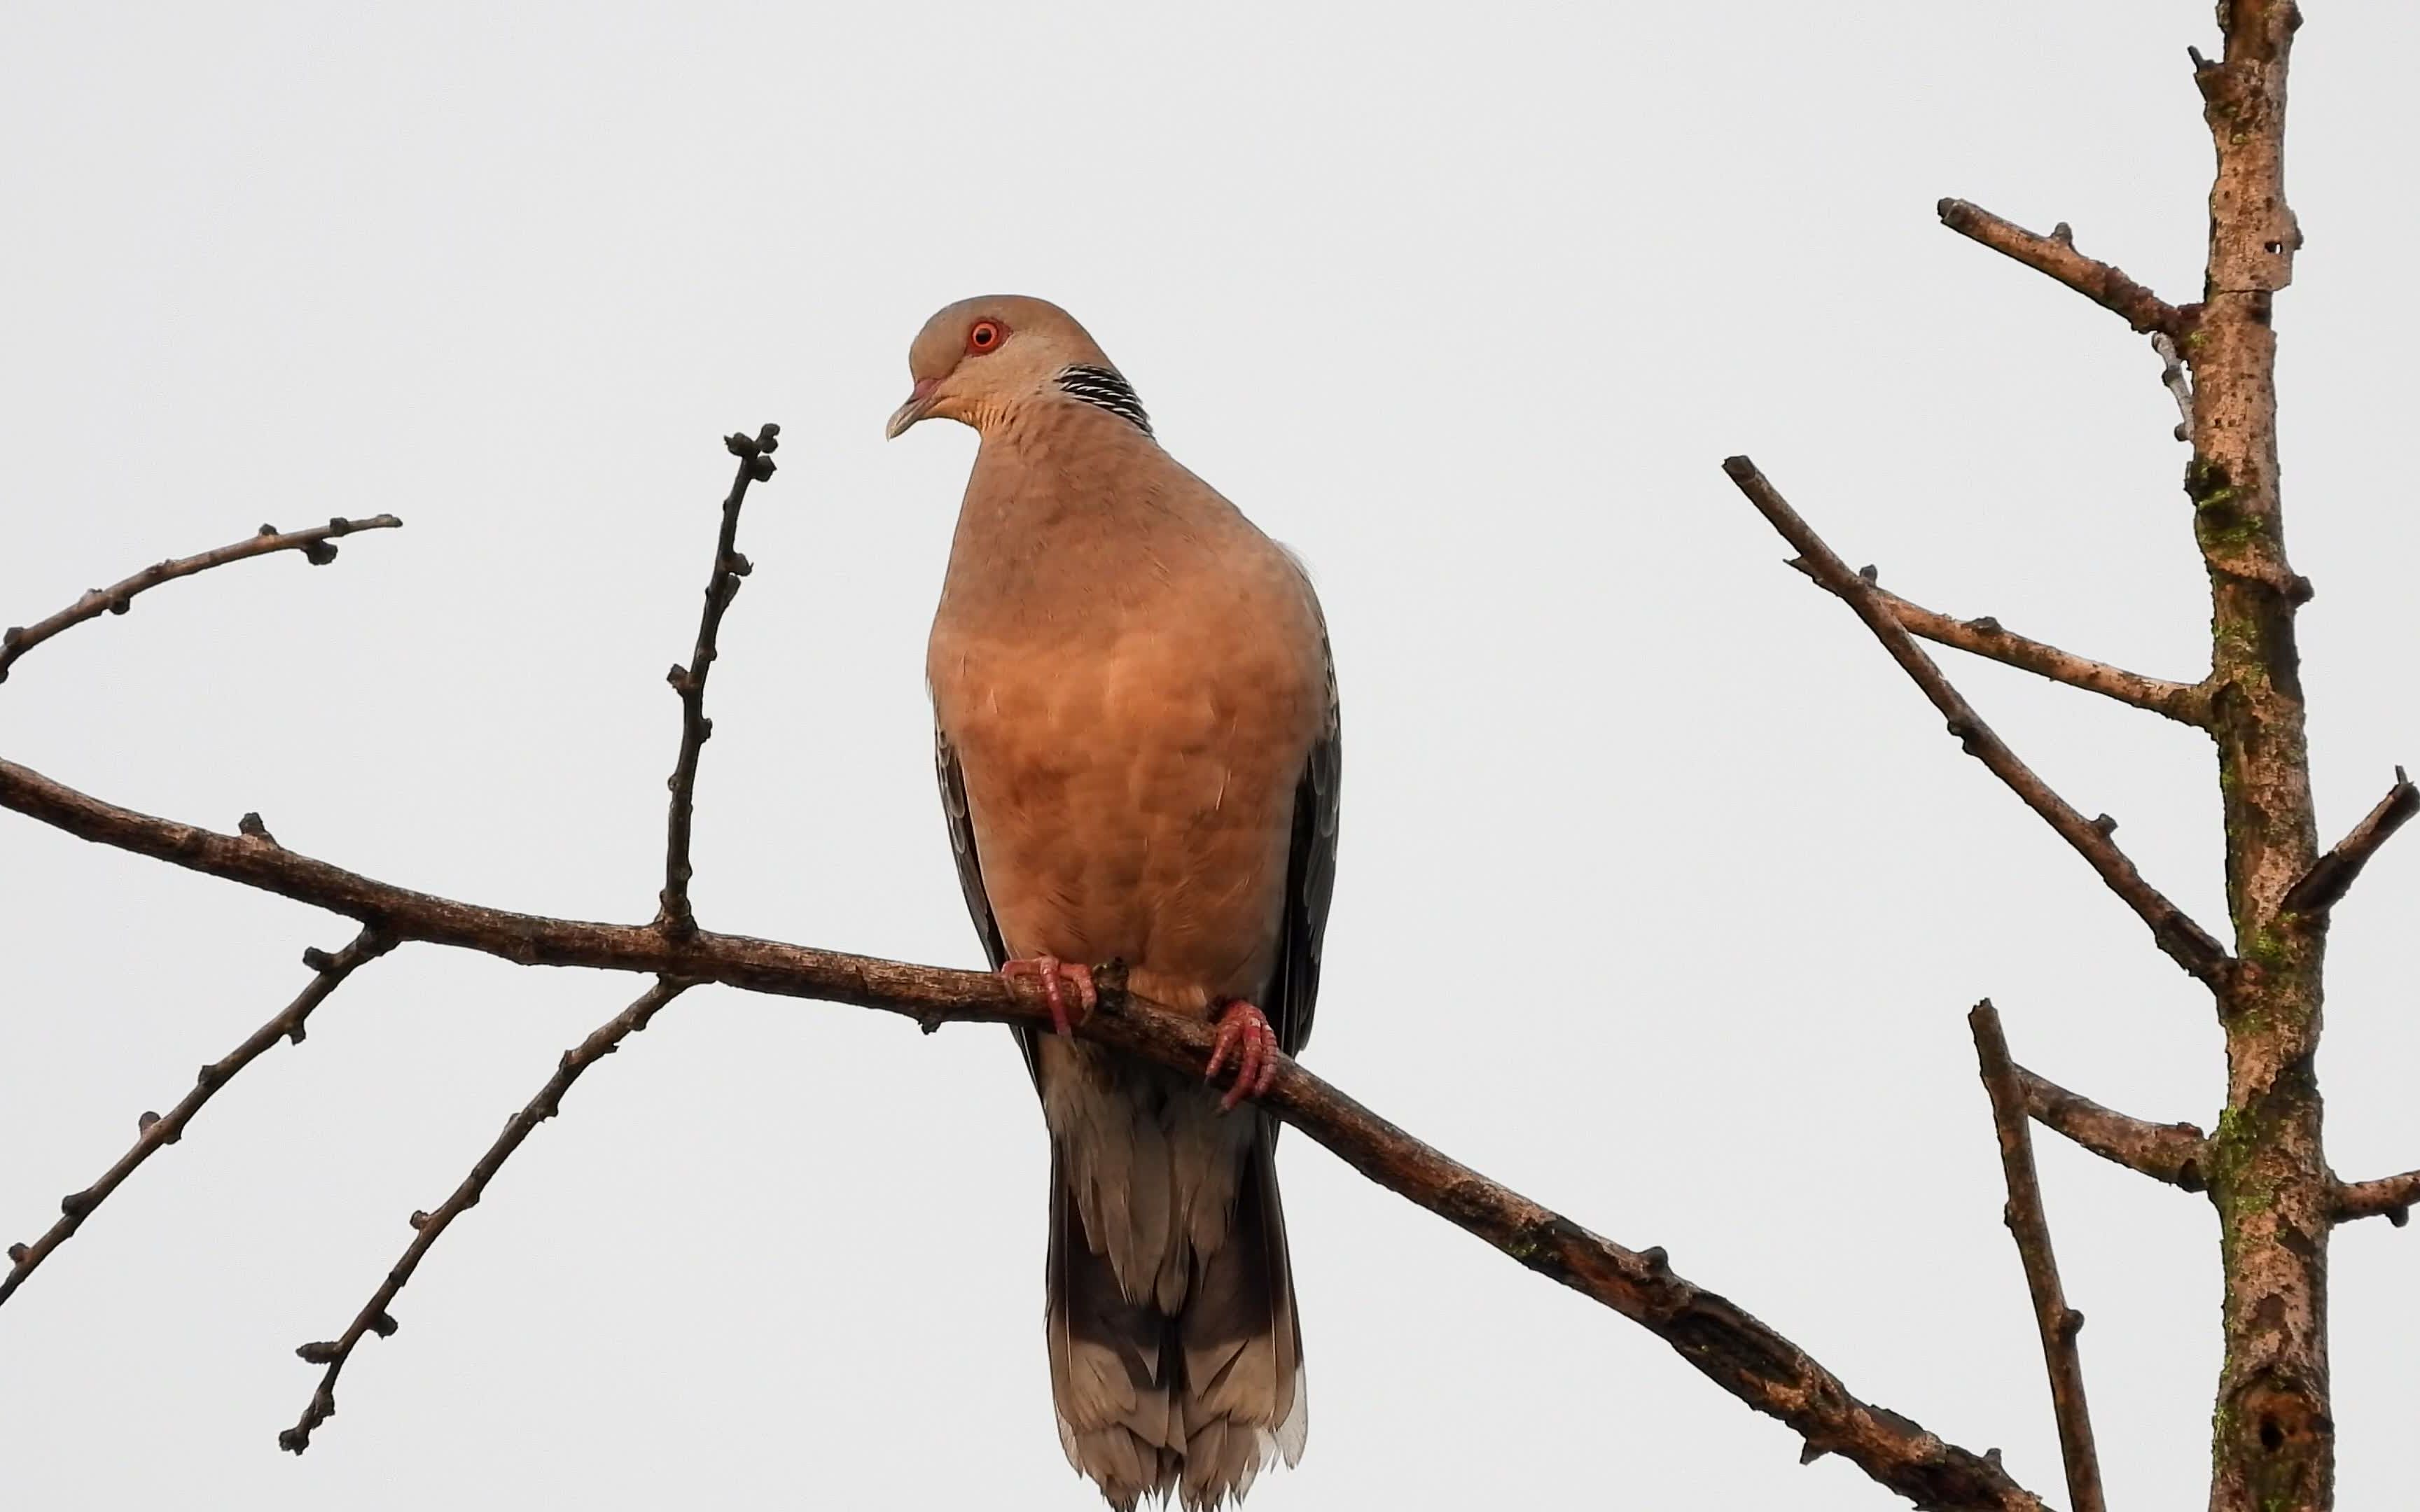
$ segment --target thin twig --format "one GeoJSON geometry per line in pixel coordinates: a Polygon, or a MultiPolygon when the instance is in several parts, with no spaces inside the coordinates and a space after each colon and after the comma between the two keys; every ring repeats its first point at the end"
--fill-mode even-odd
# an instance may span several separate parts
{"type": "MultiPolygon", "coordinates": [[[[1961,650],[2198,728],[2207,725],[2210,700],[2204,687],[2147,676],[2087,658],[2010,632],[1991,616],[1962,620],[1931,610],[1869,582],[1872,593],[1904,628],[1916,636],[1961,650]]],[[[1788,563],[1830,592],[1830,585],[1803,559],[1792,559],[1788,563]]]]}
{"type": "Polygon", "coordinates": [[[703,711],[706,679],[718,654],[717,640],[722,616],[752,565],[735,549],[738,516],[751,482],[769,479],[776,468],[770,454],[778,448],[779,424],[767,424],[753,439],[738,432],[725,438],[726,448],[739,459],[733,485],[722,505],[721,529],[691,662],[688,667],[672,666],[666,679],[682,700],[684,724],[675,768],[668,782],[671,795],[667,823],[666,880],[659,896],[658,927],[677,937],[692,933],[696,926],[688,892],[692,874],[690,849],[695,787],[701,749],[713,726],[703,711]]]}
{"type": "Polygon", "coordinates": [[[2086,820],[2028,768],[1989,727],[1916,642],[1870,581],[1848,568],[1745,456],[1733,456],[1723,463],[1726,473],[1807,564],[1810,575],[1852,609],[1946,718],[1951,733],[2072,846],[2150,928],[2161,949],[2191,974],[2215,989],[2223,985],[2231,963],[2221,944],[2150,885],[2108,836],[2115,822],[2086,820]]]}
{"type": "Polygon", "coordinates": [[[2086,256],[2074,248],[2071,236],[2041,236],[1968,202],[1947,197],[1937,203],[1936,210],[1944,225],[2015,260],[2042,272],[2126,318],[2138,332],[2163,332],[2180,336],[2187,327],[2182,313],[2112,265],[2086,256]]]}
{"type": "Polygon", "coordinates": [[[2397,766],[2394,786],[2352,830],[2319,858],[2285,896],[2280,911],[2310,917],[2323,915],[2346,895],[2358,876],[2387,840],[2420,810],[2420,790],[2409,780],[2402,767],[2397,766]]]}
{"type": "Polygon", "coordinates": [[[284,550],[301,550],[314,566],[333,562],[338,553],[334,539],[360,531],[399,528],[403,522],[391,513],[362,519],[332,518],[326,525],[284,533],[265,523],[254,536],[208,552],[155,563],[106,589],[90,589],[74,603],[35,625],[0,630],[0,681],[5,681],[13,663],[39,644],[68,628],[108,612],[127,613],[135,595],[165,582],[240,560],[284,550]]]}
{"type": "MultiPolygon", "coordinates": [[[[654,1014],[692,982],[660,975],[652,988],[562,1057],[555,1073],[506,1128],[449,1198],[432,1212],[415,1212],[411,1219],[417,1236],[342,1336],[300,1347],[299,1356],[326,1369],[300,1422],[280,1435],[280,1446],[298,1455],[307,1448],[313,1431],[334,1412],[334,1384],[365,1334],[391,1335],[396,1325],[388,1308],[436,1240],[456,1218],[480,1201],[487,1186],[533,1129],[560,1111],[561,1098],[590,1064],[616,1051],[628,1036],[644,1029],[654,1014]]],[[[679,754],[669,785],[665,881],[655,927],[673,939],[690,939],[698,933],[689,897],[694,793],[701,750],[713,727],[704,712],[704,693],[716,656],[721,618],[752,566],[736,548],[737,527],[750,485],[772,476],[780,426],[768,423],[754,438],[737,432],[724,439],[726,449],[739,460],[732,486],[722,503],[716,549],[691,662],[672,668],[667,679],[681,699],[683,717],[679,754]]]]}
{"type": "Polygon", "coordinates": [[[0,1282],[0,1304],[4,1304],[24,1281],[140,1165],[160,1148],[178,1142],[193,1119],[221,1087],[283,1037],[298,1044],[304,1038],[306,1018],[353,970],[391,949],[394,942],[371,927],[365,927],[354,939],[333,956],[312,948],[302,958],[317,974],[293,1001],[222,1058],[200,1068],[194,1087],[165,1115],[145,1112],[138,1120],[138,1138],[123,1156],[89,1186],[61,1199],[62,1216],[32,1244],[10,1244],[7,1252],[12,1267],[0,1282]]]}
{"type": "MultiPolygon", "coordinates": [[[[1990,1458],[1947,1443],[1898,1413],[1863,1402],[1803,1350],[1735,1305],[1674,1275],[1660,1250],[1633,1251],[1603,1239],[1426,1146],[1284,1057],[1261,1104],[1378,1182],[1655,1334],[1727,1392],[1798,1431],[1809,1455],[1841,1454],[1881,1483],[1930,1507],[2038,1512],[2041,1504],[1990,1458]]],[[[397,938],[462,947],[518,962],[637,971],[899,1012],[930,1028],[948,1022],[999,1022],[1047,1027],[1051,1016],[1038,992],[1016,993],[996,974],[923,966],[706,932],[675,941],[651,925],[611,925],[510,913],[396,887],[302,856],[115,807],[0,760],[0,805],[72,834],[373,922],[397,938]]],[[[1202,1020],[1121,994],[1106,970],[1104,1001],[1077,1029],[1079,1037],[1197,1076],[1207,1063],[1215,1032],[1202,1020]]]]}
{"type": "Polygon", "coordinates": [[[2333,1217],[2338,1223],[2374,1216],[2385,1216],[2394,1227],[2403,1227],[2409,1222],[2409,1209],[2420,1199],[2420,1169],[2390,1177],[2354,1183],[2337,1183],[2333,1217]]]}
{"type": "Polygon", "coordinates": [[[2076,1340],[2085,1317],[2065,1303],[2032,1152],[2026,1097],[2008,1049],[1997,1012],[1988,999],[1978,1004],[1969,1014],[1982,1081],[1989,1094],[2009,1196],[2003,1216],[2016,1244],[2037,1318],[2073,1512],[2106,1512],[2076,1340]]]}
{"type": "Polygon", "coordinates": [[[500,1168],[537,1125],[558,1115],[563,1095],[591,1064],[614,1052],[628,1036],[644,1029],[655,1012],[692,984],[660,977],[643,995],[561,1057],[558,1068],[535,1097],[507,1120],[502,1133],[451,1195],[436,1211],[411,1214],[415,1237],[346,1330],[336,1340],[306,1343],[295,1350],[300,1359],[324,1366],[322,1378],[297,1426],[279,1434],[280,1447],[299,1455],[307,1448],[313,1431],[334,1413],[335,1381],[362,1338],[370,1333],[389,1337],[397,1328],[389,1309],[439,1236],[462,1213],[477,1204],[500,1168]]]}
{"type": "Polygon", "coordinates": [[[2205,1191],[2209,1139],[2200,1128],[2190,1123],[2158,1124],[2113,1110],[2061,1087],[2020,1065],[2014,1069],[2024,1092],[2029,1117],[2103,1159],[2189,1192],[2205,1191]]]}

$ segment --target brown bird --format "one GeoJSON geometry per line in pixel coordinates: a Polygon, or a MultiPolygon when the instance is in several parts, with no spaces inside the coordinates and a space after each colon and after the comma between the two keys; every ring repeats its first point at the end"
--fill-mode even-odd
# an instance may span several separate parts
{"type": "Polygon", "coordinates": [[[893,438],[926,417],[955,419],[981,435],[927,653],[939,782],[967,904],[996,969],[1037,982],[1060,1033],[1017,1032],[1050,1132],[1053,1168],[1046,1291],[1049,1368],[1061,1442],[1069,1459],[1119,1509],[1173,1493],[1193,1510],[1239,1500],[1271,1459],[1297,1460],[1308,1423],[1300,1336],[1272,1151],[1277,1123],[1241,1101],[1266,1089],[1280,1053],[1297,1054],[1310,1032],[1334,872],[1341,747],[1334,679],[1322,610],[1298,562],[1159,446],[1135,392],[1085,331],[1061,308],[1036,299],[988,296],[935,314],[910,347],[913,392],[888,424],[893,438]],[[1089,963],[1125,962],[1132,992],[1218,1024],[1209,1085],[1069,1039],[1068,1026],[1095,1002],[1089,963]]]}

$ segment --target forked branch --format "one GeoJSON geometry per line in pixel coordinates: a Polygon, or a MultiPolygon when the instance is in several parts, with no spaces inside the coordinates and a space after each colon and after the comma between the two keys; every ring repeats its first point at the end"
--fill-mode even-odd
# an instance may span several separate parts
{"type": "MultiPolygon", "coordinates": [[[[334,1412],[334,1382],[365,1334],[391,1335],[396,1326],[388,1307],[441,1233],[458,1216],[480,1200],[488,1185],[536,1124],[558,1114],[562,1097],[590,1064],[616,1051],[627,1037],[645,1028],[656,1012],[693,983],[660,975],[652,988],[561,1057],[556,1072],[506,1128],[446,1202],[434,1211],[412,1214],[416,1237],[346,1332],[336,1340],[305,1344],[297,1350],[302,1359],[325,1365],[321,1381],[297,1425],[280,1435],[280,1446],[298,1455],[307,1447],[313,1431],[334,1412]]],[[[732,487],[722,503],[716,552],[690,667],[674,666],[669,680],[682,700],[682,736],[668,805],[666,878],[655,928],[671,939],[687,939],[697,933],[687,892],[691,877],[690,843],[700,748],[712,731],[703,707],[706,678],[716,657],[721,622],[751,564],[735,549],[738,516],[751,483],[770,479],[780,426],[768,423],[754,438],[737,432],[725,439],[725,448],[740,460],[732,487]]]]}
{"type": "MultiPolygon", "coordinates": [[[[0,1304],[5,1304],[40,1264],[157,1149],[178,1141],[194,1116],[226,1082],[282,1037],[300,1044],[308,1016],[355,968],[390,949],[395,941],[366,926],[355,940],[333,956],[312,948],[302,957],[317,975],[295,1000],[223,1057],[201,1068],[194,1087],[164,1116],[147,1111],[138,1120],[138,1138],[123,1156],[90,1185],[61,1199],[61,1217],[32,1243],[11,1242],[6,1253],[11,1268],[0,1281],[0,1304]]],[[[400,528],[402,521],[389,513],[363,519],[331,518],[325,525],[284,533],[266,523],[252,536],[213,550],[155,563],[105,589],[90,590],[70,606],[29,626],[12,626],[0,633],[0,681],[18,659],[59,633],[108,612],[127,613],[135,596],[164,582],[243,560],[280,551],[301,550],[312,565],[324,565],[337,559],[336,538],[361,531],[400,528]]],[[[277,844],[256,814],[246,814],[239,827],[244,840],[272,848],[277,844]]]]}
{"type": "MultiPolygon", "coordinates": [[[[302,1346],[297,1352],[324,1370],[308,1408],[280,1443],[298,1454],[334,1410],[334,1383],[364,1335],[396,1331],[390,1307],[441,1232],[473,1205],[533,1128],[556,1113],[571,1083],[688,986],[706,981],[901,1011],[929,1029],[949,1021],[1046,1022],[1047,1008],[1011,992],[999,977],[857,957],[696,930],[687,901],[688,846],[698,750],[708,733],[701,697],[721,612],[746,566],[734,548],[737,511],[747,484],[770,473],[771,430],[730,440],[742,470],[728,500],[696,655],[674,678],[684,702],[683,749],[673,779],[662,912],[651,926],[618,926],[513,914],[395,887],[285,850],[252,815],[230,836],[121,810],[0,760],[0,804],[80,837],[317,904],[361,921],[364,933],[343,954],[310,960],[322,975],[298,1001],[216,1069],[171,1119],[147,1124],[145,1143],[87,1195],[95,1202],[151,1149],[171,1139],[209,1094],[282,1032],[300,1039],[302,1017],[356,964],[407,938],[478,950],[524,964],[575,964],[654,974],[655,985],[569,1053],[437,1212],[413,1214],[414,1240],[339,1338],[302,1346]]],[[[1261,1103],[1374,1180],[1657,1335],[1711,1381],[1801,1434],[1805,1459],[1836,1453],[1920,1505],[1987,1512],[2041,1512],[2041,1502],[2009,1476],[1997,1458],[1947,1444],[1905,1417],[1862,1401],[1811,1357],[1745,1312],[1676,1275],[1660,1248],[1635,1252],[1596,1236],[1420,1143],[1286,1059],[1261,1103]]],[[[1103,967],[1104,1000],[1080,1029],[1086,1038],[1199,1075],[1208,1061],[1212,1033],[1202,1021],[1126,995],[1115,968],[1103,967]]],[[[152,581],[288,545],[262,540],[162,567],[152,581]]],[[[20,1245],[11,1288],[39,1257],[20,1245]]],[[[17,655],[34,641],[18,633],[7,648],[17,655]]],[[[107,601],[70,613],[91,618],[107,601]]]]}
{"type": "Polygon", "coordinates": [[[2033,1157],[2026,1098],[2016,1068],[2011,1061],[1996,1011],[1987,999],[1971,1011],[1969,1021],[1977,1049],[1981,1078],[1990,1097],[2008,1194],[2004,1215],[2018,1251],[2033,1304],[2046,1365],[2072,1512],[2104,1512],[2105,1507],[2076,1340],[2085,1319],[2064,1298],[2033,1157]]]}
{"type": "MultiPolygon", "coordinates": [[[[1659,1250],[1634,1251],[1603,1239],[1421,1143],[1291,1061],[1281,1058],[1271,1090],[1258,1102],[1374,1180],[1657,1335],[1694,1367],[1747,1405],[1782,1420],[1804,1439],[1807,1455],[1837,1454],[1919,1505],[1967,1512],[2040,1512],[2042,1504],[1990,1457],[1949,1444],[1900,1414],[1863,1401],[1807,1353],[1736,1305],[1679,1277],[1659,1250]]],[[[1040,995],[1016,996],[998,975],[909,964],[708,932],[675,940],[651,925],[612,925],[512,913],[399,888],[294,853],[114,807],[0,760],[0,805],[83,838],[270,891],[372,923],[396,937],[470,949],[517,962],[633,971],[900,1012],[927,1027],[959,1021],[1050,1025],[1040,995]]],[[[1203,1073],[1214,1032],[1201,1020],[1127,995],[1111,987],[1078,1032],[1085,1039],[1196,1075],[1203,1073]]],[[[380,1304],[362,1325],[375,1332],[387,1319],[380,1304]]]]}
{"type": "Polygon", "coordinates": [[[2105,884],[2147,923],[2161,949],[2191,974],[2215,990],[2224,984],[2231,962],[2221,944],[2150,885],[2109,837],[2110,823],[2087,820],[2025,765],[1988,726],[1917,644],[1873,584],[1847,566],[1745,455],[1725,461],[1724,471],[1793,548],[1810,576],[1852,609],[1947,719],[1950,733],[2090,864],[2105,884]]]}

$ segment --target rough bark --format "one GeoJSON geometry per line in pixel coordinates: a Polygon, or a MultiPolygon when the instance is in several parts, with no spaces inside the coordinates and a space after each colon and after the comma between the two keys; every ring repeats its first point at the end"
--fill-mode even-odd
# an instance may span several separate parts
{"type": "Polygon", "coordinates": [[[2332,1504],[2335,1448],[2326,1335],[2326,1258],[2336,1190],[2321,1149],[2321,1101],[2313,1068],[2320,1027],[2326,914],[2290,912],[2285,900],[2318,859],[2294,618],[2310,589],[2288,566],[2283,535],[2276,424],[2274,295],[2288,284],[2300,235],[2286,199],[2283,174],[2288,51],[2299,18],[2291,0],[2230,0],[2219,9],[2226,43],[2218,60],[2195,58],[2195,76],[2216,152],[2204,300],[2183,345],[2195,378],[2195,411],[2186,489],[2212,592],[2212,734],[2216,745],[2226,834],[2226,892],[2239,964],[2217,992],[2228,1061],[2227,1098],[2204,1171],[2220,1218],[2225,1352],[2213,1415],[2212,1512],[2319,1512],[2332,1504]]]}

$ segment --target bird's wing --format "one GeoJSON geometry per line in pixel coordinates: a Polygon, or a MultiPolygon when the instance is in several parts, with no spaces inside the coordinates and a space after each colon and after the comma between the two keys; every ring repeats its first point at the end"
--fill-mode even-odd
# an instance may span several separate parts
{"type": "Polygon", "coordinates": [[[1286,1055],[1297,1055],[1310,1037],[1320,974],[1323,939],[1333,894],[1340,814],[1341,720],[1332,652],[1323,626],[1321,647],[1326,685],[1326,718],[1296,785],[1279,961],[1265,1010],[1286,1055]]]}
{"type": "MultiPolygon", "coordinates": [[[[964,901],[995,971],[1009,958],[985,887],[961,767],[945,729],[937,721],[935,727],[935,755],[937,778],[964,901]]],[[[1031,1073],[1038,1079],[1034,1031],[1019,1025],[1013,1029],[1031,1073]]]]}

